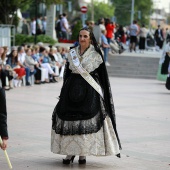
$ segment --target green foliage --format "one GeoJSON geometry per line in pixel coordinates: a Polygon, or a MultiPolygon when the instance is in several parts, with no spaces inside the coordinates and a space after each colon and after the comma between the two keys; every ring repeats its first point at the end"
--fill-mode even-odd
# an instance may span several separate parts
{"type": "Polygon", "coordinates": [[[131,4],[131,0],[130,1],[128,0],[120,0],[122,1],[118,0],[112,0],[113,2],[113,4],[115,8],[115,16],[117,20],[116,22],[122,25],[129,25],[130,23],[130,18],[131,4]]]}
{"type": "MultiPolygon", "coordinates": [[[[114,6],[115,6],[115,15],[117,18],[117,22],[122,25],[128,25],[130,24],[131,16],[131,6],[132,0],[110,0],[112,1],[114,6]]],[[[149,17],[152,10],[153,4],[152,0],[135,0],[134,11],[135,9],[134,18],[136,20],[138,20],[139,24],[144,23],[146,26],[149,22],[149,17]],[[138,19],[138,11],[141,11],[141,19],[138,19]]]]}
{"type": "Polygon", "coordinates": [[[16,14],[15,13],[13,20],[13,25],[17,26],[19,22],[19,20],[20,20],[16,14]]]}
{"type": "Polygon", "coordinates": [[[78,34],[79,32],[82,27],[82,24],[79,20],[75,25],[73,30],[72,33],[72,38],[70,39],[74,40],[77,40],[78,34]]]}
{"type": "Polygon", "coordinates": [[[138,15],[137,17],[137,12],[135,13],[134,18],[136,18],[139,22],[140,24],[145,23],[143,24],[148,25],[149,21],[149,17],[153,6],[153,4],[152,0],[144,0],[140,1],[135,1],[135,11],[141,11],[141,19],[137,19],[138,15]]]}
{"type": "Polygon", "coordinates": [[[37,37],[37,42],[50,43],[48,44],[55,45],[53,44],[57,43],[57,41],[50,37],[46,35],[40,35],[38,36],[37,37]]]}
{"type": "Polygon", "coordinates": [[[16,13],[16,12],[18,9],[25,10],[29,8],[32,3],[34,3],[35,6],[39,4],[40,3],[45,3],[48,7],[50,4],[54,4],[63,2],[63,0],[0,0],[0,23],[7,24],[13,24],[13,18],[16,13]],[[9,15],[11,15],[11,18],[9,18],[9,15]]]}
{"type": "MultiPolygon", "coordinates": [[[[20,45],[24,43],[29,44],[33,44],[34,42],[34,36],[27,35],[21,34],[16,34],[15,39],[15,43],[16,45],[20,45]]],[[[50,43],[48,44],[54,45],[57,41],[46,35],[38,35],[37,38],[37,42],[50,43]]]]}
{"type": "MultiPolygon", "coordinates": [[[[94,17],[95,21],[97,21],[102,18],[104,17],[105,18],[110,18],[114,16],[114,10],[115,10],[114,6],[110,5],[112,4],[107,4],[102,2],[94,1],[94,17]]],[[[92,7],[90,6],[88,6],[88,10],[87,15],[88,16],[87,20],[91,20],[92,7]]]]}

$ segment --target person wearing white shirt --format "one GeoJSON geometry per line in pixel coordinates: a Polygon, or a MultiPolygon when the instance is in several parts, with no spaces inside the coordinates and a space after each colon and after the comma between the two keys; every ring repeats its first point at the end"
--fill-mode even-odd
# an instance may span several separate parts
{"type": "Polygon", "coordinates": [[[30,68],[25,66],[25,60],[26,54],[24,50],[24,47],[20,46],[19,48],[18,46],[18,61],[20,62],[21,66],[21,67],[25,68],[26,73],[25,78],[26,82],[26,86],[30,86],[31,85],[29,81],[29,78],[31,74],[31,72],[30,68]]]}
{"type": "Polygon", "coordinates": [[[69,31],[69,26],[67,18],[66,19],[67,15],[64,13],[63,12],[63,16],[60,23],[61,28],[62,36],[63,39],[67,39],[67,34],[69,31]]]}
{"type": "Polygon", "coordinates": [[[33,18],[31,22],[31,34],[34,35],[36,34],[36,22],[34,18],[33,18]]]}
{"type": "Polygon", "coordinates": [[[62,78],[63,78],[64,71],[65,67],[66,60],[62,58],[62,57],[61,53],[62,49],[61,47],[58,47],[55,54],[57,54],[55,56],[57,60],[57,62],[58,62],[60,66],[59,73],[59,77],[62,78]]]}
{"type": "Polygon", "coordinates": [[[102,32],[102,30],[106,30],[105,24],[105,20],[102,18],[100,21],[99,26],[101,30],[102,32]]]}
{"type": "Polygon", "coordinates": [[[130,45],[129,48],[131,53],[133,49],[135,52],[135,49],[137,41],[137,36],[138,30],[137,21],[133,21],[133,23],[130,27],[130,45]]]}

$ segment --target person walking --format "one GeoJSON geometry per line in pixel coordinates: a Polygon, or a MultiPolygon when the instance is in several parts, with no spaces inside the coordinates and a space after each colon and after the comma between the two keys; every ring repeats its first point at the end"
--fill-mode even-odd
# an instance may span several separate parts
{"type": "Polygon", "coordinates": [[[79,164],[86,164],[86,156],[94,155],[95,156],[100,156],[115,155],[120,157],[120,152],[121,146],[116,126],[115,113],[111,89],[107,71],[102,53],[98,45],[92,32],[89,28],[85,27],[80,30],[78,34],[78,46],[72,47],[68,56],[68,61],[66,64],[63,86],[60,94],[59,101],[54,109],[52,117],[51,147],[51,151],[56,154],[67,155],[65,159],[63,159],[63,164],[69,164],[74,161],[75,156],[79,156],[79,164]]]}
{"type": "Polygon", "coordinates": [[[133,49],[135,52],[136,50],[137,36],[138,30],[137,21],[134,20],[129,29],[130,29],[130,46],[129,47],[131,53],[133,49]]]}
{"type": "Polygon", "coordinates": [[[146,29],[144,24],[142,24],[142,28],[140,28],[139,37],[139,48],[140,52],[143,51],[144,53],[146,40],[147,33],[147,29],[146,29]]]}
{"type": "Polygon", "coordinates": [[[163,33],[161,27],[160,29],[160,25],[158,25],[158,29],[156,29],[154,36],[155,37],[156,45],[156,50],[159,51],[159,49],[162,49],[164,39],[163,38],[163,33]]]}

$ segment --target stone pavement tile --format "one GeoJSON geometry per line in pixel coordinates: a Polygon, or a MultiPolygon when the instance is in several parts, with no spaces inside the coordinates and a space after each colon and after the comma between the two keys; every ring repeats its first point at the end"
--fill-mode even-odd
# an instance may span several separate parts
{"type": "Polygon", "coordinates": [[[134,52],[130,52],[127,50],[125,51],[121,54],[119,55],[126,56],[130,56],[141,57],[156,58],[161,58],[162,54],[162,50],[158,51],[160,52],[156,51],[146,51],[143,53],[138,52],[140,51],[134,52]]]}
{"type": "MultiPolygon", "coordinates": [[[[76,169],[98,170],[96,169],[115,170],[166,170],[170,169],[170,131],[170,116],[169,93],[162,84],[155,80],[116,78],[110,78],[114,99],[117,122],[117,126],[123,149],[122,151],[122,158],[120,159],[114,156],[104,157],[87,157],[87,166],[79,166],[77,162],[77,156],[74,165],[66,166],[62,165],[62,159],[65,157],[61,155],[56,155],[50,152],[50,142],[51,118],[53,110],[58,100],[57,97],[59,96],[62,83],[48,84],[38,86],[17,88],[10,91],[6,92],[7,99],[8,113],[9,143],[8,151],[14,170],[23,170],[27,169],[34,170],[76,169]]],[[[2,151],[0,151],[0,170],[7,170],[8,168],[2,151]]]]}
{"type": "MultiPolygon", "coordinates": [[[[121,159],[112,157],[105,157],[107,158],[101,157],[88,157],[86,165],[79,165],[78,162],[78,158],[75,158],[75,160],[73,164],[67,165],[63,165],[62,162],[62,157],[60,156],[55,156],[58,158],[52,157],[36,157],[34,156],[25,158],[21,158],[11,157],[13,162],[13,169],[16,170],[23,170],[27,169],[34,170],[54,170],[59,169],[57,170],[68,169],[72,169],[76,170],[80,169],[93,170],[101,169],[110,170],[157,170],[167,170],[169,169],[169,165],[159,162],[143,160],[139,158],[132,158],[128,155],[123,155],[121,159]]],[[[8,168],[6,163],[0,161],[0,165],[3,170],[7,170],[8,168]]],[[[4,158],[3,161],[5,161],[4,158]]]]}

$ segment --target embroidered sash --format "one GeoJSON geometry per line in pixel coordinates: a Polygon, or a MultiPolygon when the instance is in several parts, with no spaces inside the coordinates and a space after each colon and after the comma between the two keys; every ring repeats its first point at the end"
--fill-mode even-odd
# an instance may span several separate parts
{"type": "Polygon", "coordinates": [[[75,49],[71,49],[70,52],[71,58],[76,69],[79,73],[92,87],[99,93],[102,98],[104,98],[103,95],[102,89],[101,88],[98,84],[93,78],[82,66],[76,53],[75,49]]]}

